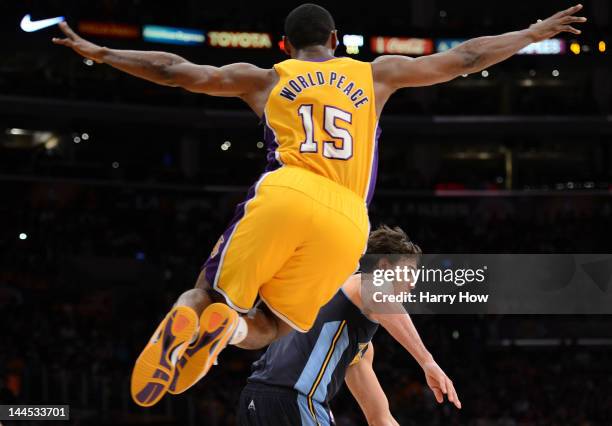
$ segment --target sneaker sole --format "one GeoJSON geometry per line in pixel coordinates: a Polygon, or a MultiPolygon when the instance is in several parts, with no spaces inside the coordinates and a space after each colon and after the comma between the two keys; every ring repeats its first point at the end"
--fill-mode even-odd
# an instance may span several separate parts
{"type": "Polygon", "coordinates": [[[149,407],[155,405],[166,393],[176,372],[176,365],[188,347],[197,327],[198,321],[196,313],[193,309],[184,306],[173,308],[161,323],[149,342],[136,361],[131,379],[131,394],[135,403],[143,407],[149,407]]]}
{"type": "Polygon", "coordinates": [[[168,389],[168,393],[175,394],[183,393],[204,377],[216,361],[220,352],[227,346],[238,325],[238,314],[227,305],[220,303],[215,303],[206,308],[200,318],[200,331],[198,339],[184,353],[177,365],[174,378],[168,389]]]}

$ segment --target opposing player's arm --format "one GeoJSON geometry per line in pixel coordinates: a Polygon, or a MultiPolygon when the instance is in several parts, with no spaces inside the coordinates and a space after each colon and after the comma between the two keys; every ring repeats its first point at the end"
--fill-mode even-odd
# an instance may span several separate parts
{"type": "Polygon", "coordinates": [[[368,316],[373,320],[379,322],[382,327],[386,329],[389,334],[411,354],[423,369],[427,383],[439,403],[444,402],[444,395],[447,395],[448,400],[460,409],[461,404],[453,383],[445,373],[438,365],[431,354],[425,346],[409,315],[401,305],[394,304],[388,309],[397,309],[397,313],[373,313],[368,316]]]}
{"type": "Polygon", "coordinates": [[[391,92],[400,88],[433,85],[451,80],[461,75],[477,72],[507,59],[531,43],[548,39],[562,32],[577,34],[582,33],[571,25],[586,22],[586,18],[573,15],[582,9],[582,5],[577,5],[554,15],[547,19],[533,24],[527,29],[495,36],[475,38],[445,52],[413,59],[403,56],[382,56],[376,59],[372,64],[375,83],[385,86],[391,92]]]}
{"type": "Polygon", "coordinates": [[[399,424],[393,417],[390,411],[388,400],[382,388],[374,371],[373,366],[374,349],[371,342],[362,359],[348,368],[345,377],[345,381],[349,389],[361,408],[370,426],[399,426],[399,424]]]}
{"type": "Polygon", "coordinates": [[[134,76],[162,85],[177,87],[181,87],[189,91],[217,96],[236,97],[244,97],[268,88],[275,74],[273,69],[263,69],[251,64],[243,63],[238,63],[220,67],[194,64],[179,56],[171,53],[151,51],[117,50],[99,46],[84,39],[74,32],[64,21],[59,27],[67,38],[53,38],[54,43],[72,48],[76,52],[85,57],[100,63],[104,63],[134,76]]]}

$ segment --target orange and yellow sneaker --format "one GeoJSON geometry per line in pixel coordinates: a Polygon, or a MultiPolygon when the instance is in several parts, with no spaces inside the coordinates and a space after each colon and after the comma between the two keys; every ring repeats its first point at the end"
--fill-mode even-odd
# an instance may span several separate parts
{"type": "Polygon", "coordinates": [[[215,363],[220,352],[226,347],[233,335],[238,325],[239,316],[236,311],[222,303],[214,303],[207,307],[203,312],[199,320],[200,328],[197,338],[187,349],[178,362],[173,380],[168,389],[170,394],[180,394],[191,387],[207,374],[211,367],[215,363]]]}
{"type": "Polygon", "coordinates": [[[157,403],[166,393],[175,375],[177,364],[193,339],[198,326],[198,320],[196,312],[189,307],[181,306],[172,309],[163,320],[138,358],[134,367],[131,380],[131,392],[133,400],[140,406],[149,407],[157,403]]]}

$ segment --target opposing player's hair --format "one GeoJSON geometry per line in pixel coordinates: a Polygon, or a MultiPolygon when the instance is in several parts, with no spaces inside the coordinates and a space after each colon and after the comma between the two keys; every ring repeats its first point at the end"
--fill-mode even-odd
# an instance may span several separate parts
{"type": "MultiPolygon", "coordinates": [[[[382,225],[370,233],[366,255],[405,255],[414,256],[418,262],[422,254],[422,250],[418,245],[411,241],[407,234],[399,227],[392,228],[386,225],[382,225]]],[[[361,260],[360,265],[360,269],[365,272],[371,272],[375,267],[376,258],[373,256],[364,256],[361,260]]]]}
{"type": "Polygon", "coordinates": [[[422,250],[417,244],[413,243],[405,232],[399,227],[392,228],[386,225],[382,225],[370,233],[366,254],[413,254],[418,255],[422,254],[422,250]]]}
{"type": "Polygon", "coordinates": [[[297,49],[302,49],[310,46],[325,45],[329,37],[331,32],[335,30],[335,23],[333,18],[329,11],[322,7],[315,4],[308,3],[299,6],[289,13],[285,20],[285,35],[291,43],[297,49]]]}

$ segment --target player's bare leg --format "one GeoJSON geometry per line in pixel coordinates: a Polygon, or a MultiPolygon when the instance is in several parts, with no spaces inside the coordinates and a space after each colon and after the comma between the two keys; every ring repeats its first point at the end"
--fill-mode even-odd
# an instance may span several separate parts
{"type": "Polygon", "coordinates": [[[240,342],[235,345],[241,348],[251,350],[255,350],[263,348],[267,346],[279,338],[294,330],[293,328],[273,314],[265,305],[262,309],[258,309],[248,315],[243,317],[247,325],[248,329],[246,337],[240,342]]]}
{"type": "MultiPolygon", "coordinates": [[[[272,313],[265,306],[261,309],[258,309],[248,316],[243,317],[248,327],[248,331],[244,337],[239,343],[236,338],[232,343],[239,347],[252,350],[262,348],[268,345],[278,338],[293,330],[288,324],[281,320],[272,313]]],[[[174,306],[178,307],[182,306],[192,308],[199,318],[206,308],[214,303],[225,303],[223,298],[219,293],[215,291],[205,278],[204,270],[199,276],[195,287],[181,294],[174,306]]]]}
{"type": "Polygon", "coordinates": [[[207,307],[211,304],[217,302],[221,302],[221,299],[215,300],[210,296],[209,292],[203,289],[197,287],[187,291],[180,295],[175,304],[175,306],[185,306],[193,309],[195,313],[199,316],[204,310],[207,307]]]}
{"type": "MultiPolygon", "coordinates": [[[[230,343],[244,349],[253,350],[260,349],[264,347],[293,330],[288,324],[281,320],[275,315],[265,306],[265,305],[260,309],[253,310],[249,315],[242,316],[241,319],[246,323],[246,329],[242,335],[238,336],[234,336],[230,343]]],[[[199,316],[210,305],[214,303],[225,303],[224,298],[216,291],[212,287],[206,279],[204,271],[202,271],[197,280],[195,288],[183,293],[179,298],[175,306],[186,306],[192,308],[199,316]]]]}

